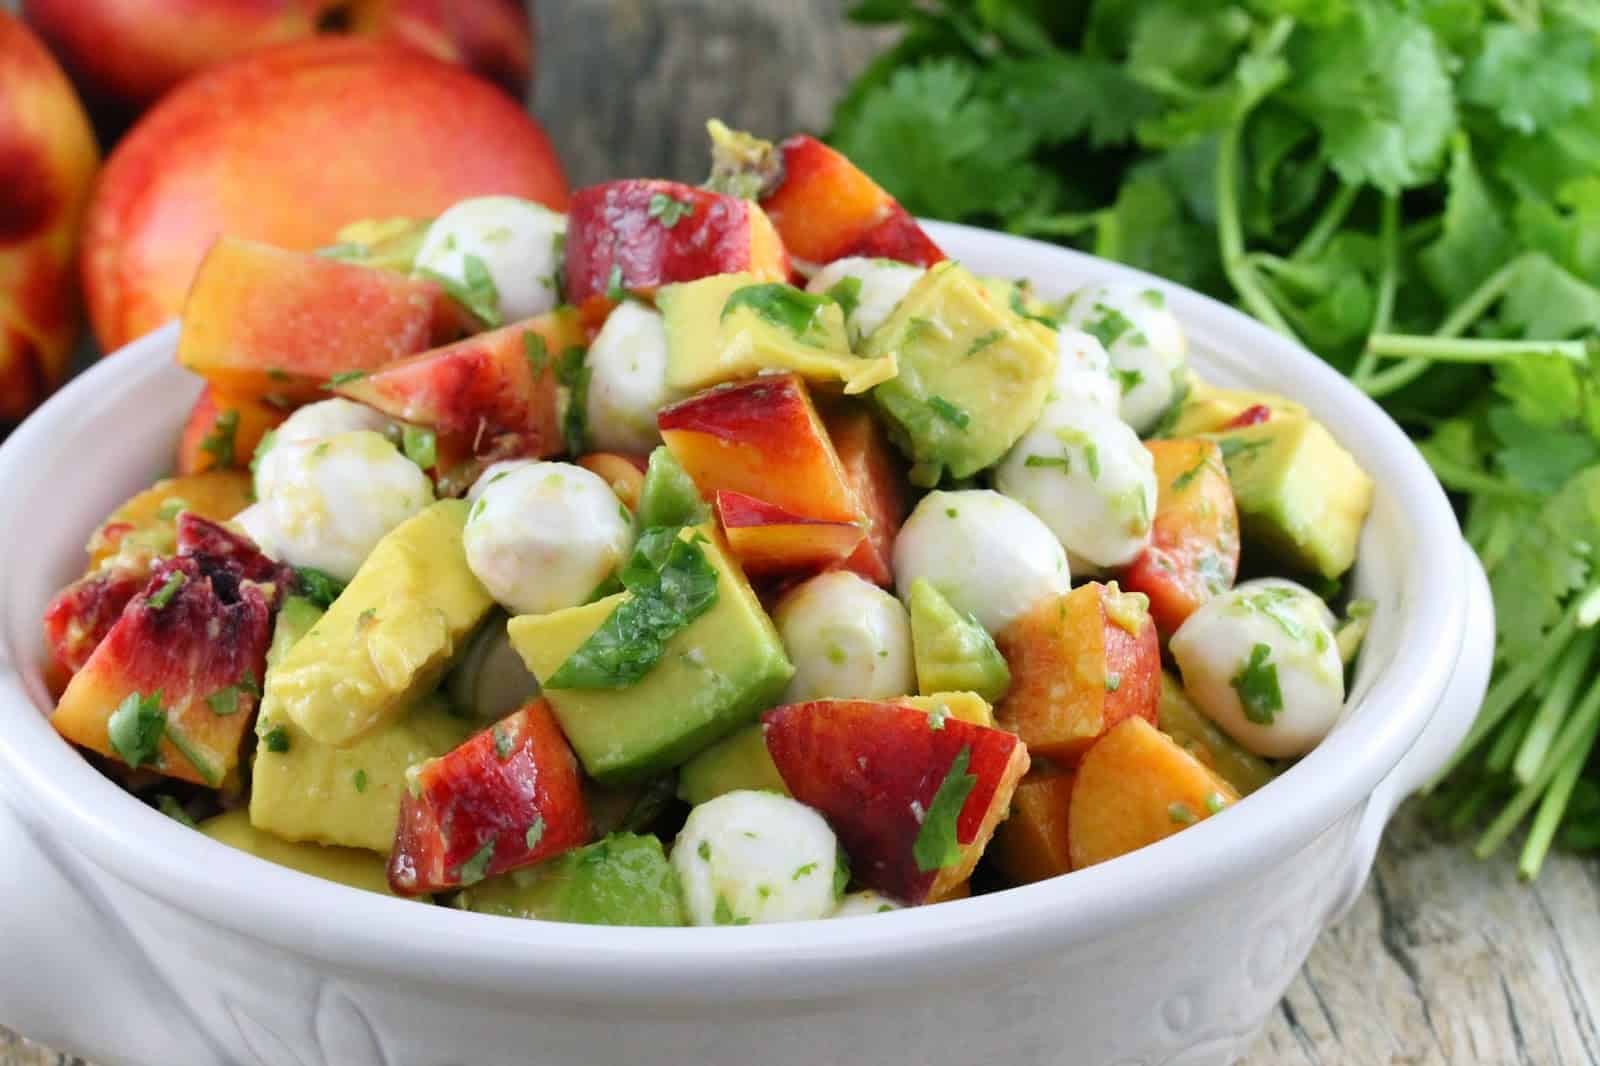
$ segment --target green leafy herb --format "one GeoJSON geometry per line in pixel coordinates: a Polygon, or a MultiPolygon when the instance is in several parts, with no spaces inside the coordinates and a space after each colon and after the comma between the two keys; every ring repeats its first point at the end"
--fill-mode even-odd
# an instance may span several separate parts
{"type": "Polygon", "coordinates": [[[932,710],[927,713],[927,717],[929,728],[936,731],[943,730],[950,715],[949,708],[943,704],[939,704],[932,710]]]}
{"type": "Polygon", "coordinates": [[[812,862],[798,866],[792,876],[792,880],[797,881],[814,873],[818,867],[818,863],[812,862]]]}
{"type": "Polygon", "coordinates": [[[720,926],[735,925],[735,918],[730,905],[724,896],[719,893],[716,898],[714,906],[713,919],[715,925],[720,926]]]}
{"type": "Polygon", "coordinates": [[[482,259],[475,255],[467,254],[462,257],[462,278],[458,279],[430,269],[422,269],[418,273],[440,286],[458,304],[468,311],[487,327],[494,328],[503,324],[503,317],[499,308],[499,292],[482,259]]]}
{"type": "Polygon", "coordinates": [[[216,468],[231,468],[236,462],[236,438],[240,420],[239,410],[229,409],[219,414],[210,430],[202,440],[200,446],[201,450],[212,457],[216,468]]]}
{"type": "Polygon", "coordinates": [[[497,839],[492,837],[476,852],[457,868],[457,877],[462,887],[469,887],[483,881],[495,855],[497,839]]]}
{"type": "Polygon", "coordinates": [[[530,852],[536,849],[542,840],[546,829],[546,823],[543,815],[536,815],[534,820],[526,831],[524,840],[525,846],[530,852]]]}
{"type": "Polygon", "coordinates": [[[847,276],[842,278],[827,289],[824,294],[826,298],[838,304],[846,318],[852,315],[859,306],[862,282],[859,277],[847,276]]]}
{"type": "Polygon", "coordinates": [[[1092,480],[1098,481],[1101,475],[1101,468],[1097,446],[1093,442],[1083,445],[1083,452],[1086,465],[1092,480]]]}
{"type": "Polygon", "coordinates": [[[191,829],[197,829],[198,827],[194,819],[182,805],[171,795],[163,793],[155,797],[157,809],[170,818],[191,829]]]}
{"type": "Polygon", "coordinates": [[[502,725],[497,724],[492,729],[492,740],[497,759],[503,762],[511,757],[516,749],[515,740],[502,725]]]}
{"type": "Polygon", "coordinates": [[[543,336],[534,330],[530,329],[523,332],[524,354],[532,377],[536,379],[541,377],[549,364],[549,353],[547,344],[543,336]]]}
{"type": "Polygon", "coordinates": [[[1180,802],[1175,802],[1168,805],[1168,818],[1173,824],[1182,825],[1189,825],[1197,821],[1197,816],[1189,806],[1180,802]]]}
{"type": "Polygon", "coordinates": [[[1005,328],[996,328],[988,331],[975,338],[965,353],[964,358],[970,358],[979,354],[1004,338],[1009,334],[1009,330],[1005,328]]]}
{"type": "Polygon", "coordinates": [[[624,284],[624,277],[621,263],[614,263],[609,273],[605,293],[606,299],[614,303],[619,303],[623,301],[627,294],[624,284]]]}
{"type": "Polygon", "coordinates": [[[691,201],[680,200],[665,193],[658,192],[652,195],[647,206],[647,216],[659,220],[666,229],[673,229],[678,222],[694,213],[695,206],[691,201]]]}
{"type": "Polygon", "coordinates": [[[1125,395],[1143,383],[1143,374],[1137,370],[1125,370],[1118,368],[1113,368],[1112,373],[1119,386],[1121,394],[1125,395]]]}
{"type": "Polygon", "coordinates": [[[162,521],[173,521],[185,510],[189,509],[189,503],[180,497],[169,497],[163,501],[156,514],[157,518],[162,521]]]}
{"type": "Polygon", "coordinates": [[[108,740],[114,752],[131,768],[158,762],[160,741],[166,733],[168,718],[161,702],[162,693],[158,691],[148,696],[134,691],[122,700],[107,721],[108,740]]]}
{"type": "Polygon", "coordinates": [[[352,780],[355,790],[359,793],[364,793],[367,789],[369,781],[367,772],[363,769],[358,769],[354,772],[352,780]]]}
{"type": "Polygon", "coordinates": [[[836,849],[834,872],[833,889],[835,899],[840,899],[845,895],[852,876],[852,870],[849,857],[841,846],[836,849]]]}
{"type": "Polygon", "coordinates": [[[958,837],[958,822],[967,798],[977,782],[976,777],[967,773],[971,756],[970,747],[963,747],[954,760],[923,815],[920,829],[913,846],[913,857],[919,870],[929,872],[955,864],[961,857],[961,847],[958,837]]]}
{"type": "Polygon", "coordinates": [[[308,567],[296,567],[295,572],[300,595],[317,606],[326,609],[343,593],[345,587],[344,583],[323,571],[308,567]]]}
{"type": "Polygon", "coordinates": [[[818,324],[821,310],[836,302],[831,296],[808,293],[793,286],[781,283],[761,283],[738,288],[727,298],[720,315],[721,320],[725,320],[742,308],[751,310],[762,320],[781,328],[802,342],[815,343],[814,332],[818,324]]]}
{"type": "Polygon", "coordinates": [[[437,438],[433,429],[408,425],[402,428],[402,453],[411,461],[424,470],[432,469],[437,463],[437,438]]]}
{"type": "Polygon", "coordinates": [[[557,381],[567,392],[561,423],[564,444],[569,454],[576,455],[583,453],[587,431],[587,399],[592,370],[585,362],[586,350],[579,346],[573,346],[565,350],[557,361],[557,381]]]}
{"type": "MultiPolygon", "coordinates": [[[[241,685],[235,684],[219,689],[206,697],[206,702],[214,714],[223,717],[232,716],[239,711],[239,700],[241,693],[241,685]]],[[[246,694],[250,693],[249,688],[243,688],[246,694]]]]}
{"type": "Polygon", "coordinates": [[[269,430],[262,437],[258,444],[249,464],[249,468],[253,477],[257,474],[259,466],[274,444],[276,437],[276,430],[269,430]]]}
{"type": "Polygon", "coordinates": [[[162,585],[148,598],[147,603],[152,610],[162,610],[168,605],[187,580],[187,576],[180,570],[168,573],[162,585]]]}
{"type": "Polygon", "coordinates": [[[1276,666],[1271,660],[1272,648],[1264,643],[1255,643],[1245,661],[1229,683],[1237,692],[1247,720],[1257,724],[1272,725],[1283,704],[1276,666]]]}
{"type": "Polygon", "coordinates": [[[1107,692],[1115,692],[1120,688],[1122,681],[1122,675],[1117,672],[1107,672],[1104,679],[1104,687],[1107,692]]]}
{"type": "Polygon", "coordinates": [[[557,689],[622,689],[630,686],[646,675],[662,657],[667,641],[709,610],[718,600],[717,572],[695,540],[680,538],[676,529],[656,528],[645,530],[619,576],[628,595],[548,680],[546,687],[557,689]]]}
{"type": "Polygon", "coordinates": [[[1217,814],[1226,807],[1227,802],[1224,796],[1219,792],[1214,791],[1207,794],[1205,802],[1207,809],[1210,814],[1217,814]]]}
{"type": "Polygon", "coordinates": [[[937,417],[959,429],[965,430],[970,425],[970,415],[965,409],[938,395],[928,397],[927,403],[937,417]]]}
{"type": "Polygon", "coordinates": [[[360,380],[368,376],[369,372],[365,370],[353,370],[334,374],[330,378],[326,387],[331,389],[360,380]]]}
{"type": "Polygon", "coordinates": [[[1084,323],[1084,330],[1093,336],[1109,351],[1121,337],[1134,331],[1134,323],[1120,311],[1100,305],[1096,305],[1097,316],[1084,323]]]}
{"type": "Polygon", "coordinates": [[[290,739],[286,730],[281,726],[273,726],[262,737],[262,743],[266,750],[275,754],[286,754],[290,749],[290,739]]]}
{"type": "Polygon", "coordinates": [[[1069,455],[1056,456],[1028,455],[1024,461],[1024,467],[1029,468],[1056,468],[1066,473],[1070,473],[1072,468],[1071,460],[1069,455]]]}
{"type": "Polygon", "coordinates": [[[697,849],[697,854],[701,861],[709,863],[711,860],[712,850],[709,841],[704,839],[699,842],[697,849]]]}

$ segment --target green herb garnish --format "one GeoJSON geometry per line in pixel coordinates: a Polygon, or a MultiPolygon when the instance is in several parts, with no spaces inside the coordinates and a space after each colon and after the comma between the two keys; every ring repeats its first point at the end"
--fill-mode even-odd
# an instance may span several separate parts
{"type": "Polygon", "coordinates": [[[780,327],[802,342],[810,342],[821,310],[835,302],[830,296],[812,294],[783,283],[762,283],[738,288],[727,298],[719,318],[724,321],[741,308],[748,308],[763,320],[780,327]]]}
{"type": "Polygon", "coordinates": [[[546,829],[546,823],[543,815],[536,815],[526,832],[524,838],[525,846],[530,852],[536,850],[542,839],[546,829]]]}
{"type": "Polygon", "coordinates": [[[300,595],[317,606],[326,609],[333,603],[344,590],[346,584],[323,571],[308,567],[296,567],[295,572],[300,595]]]}
{"type": "Polygon", "coordinates": [[[970,425],[970,415],[965,409],[938,395],[928,397],[927,403],[935,415],[944,421],[964,431],[970,425]]]}
{"type": "Polygon", "coordinates": [[[462,256],[462,278],[458,279],[430,269],[422,269],[418,273],[440,286],[453,300],[472,314],[490,329],[504,324],[499,305],[499,291],[482,258],[472,254],[462,256]]]}
{"type": "Polygon", "coordinates": [[[136,691],[126,696],[113,712],[107,722],[108,740],[115,753],[131,768],[158,762],[159,745],[169,722],[161,702],[162,694],[159,690],[147,697],[136,691]]]}
{"type": "Polygon", "coordinates": [[[860,277],[846,276],[829,287],[823,294],[826,298],[838,304],[846,318],[852,315],[859,306],[862,283],[860,277]]]}
{"type": "Polygon", "coordinates": [[[231,468],[236,462],[236,438],[240,420],[239,410],[229,409],[219,414],[210,430],[202,440],[200,446],[201,450],[212,457],[216,468],[231,468]]]}
{"type": "Polygon", "coordinates": [[[147,603],[152,610],[162,610],[168,605],[187,580],[187,575],[180,571],[169,572],[163,583],[157,591],[149,596],[147,603]]]}
{"type": "Polygon", "coordinates": [[[492,837],[470,858],[461,864],[457,870],[457,877],[462,887],[469,887],[483,881],[495,855],[497,841],[492,837]]]}
{"type": "Polygon", "coordinates": [[[369,780],[367,772],[363,769],[357,769],[353,775],[353,786],[358,793],[365,793],[368,786],[369,780]]]}
{"type": "Polygon", "coordinates": [[[360,380],[368,376],[369,371],[359,369],[333,374],[324,387],[330,389],[360,380]]]}
{"type": "Polygon", "coordinates": [[[515,740],[502,725],[496,724],[492,730],[492,739],[495,753],[498,760],[503,762],[511,757],[516,749],[515,740]]]}
{"type": "Polygon", "coordinates": [[[290,749],[290,738],[286,730],[281,726],[274,726],[261,736],[261,741],[267,751],[276,754],[286,754],[290,749]]]}
{"type": "Polygon", "coordinates": [[[696,206],[690,201],[680,200],[665,193],[658,192],[652,195],[647,205],[647,216],[658,220],[666,229],[673,229],[683,218],[693,215],[696,206]]]}
{"type": "Polygon", "coordinates": [[[976,777],[967,773],[971,755],[970,747],[963,747],[954,760],[923,815],[921,826],[913,846],[913,856],[919,870],[925,873],[953,865],[961,859],[961,847],[958,837],[958,822],[968,796],[977,783],[976,777]]]}
{"type": "Polygon", "coordinates": [[[1284,707],[1275,664],[1271,662],[1272,648],[1264,643],[1255,643],[1247,660],[1242,664],[1230,683],[1238,694],[1247,719],[1255,724],[1272,725],[1276,715],[1284,707]]]}
{"type": "Polygon", "coordinates": [[[197,824],[184,807],[171,795],[164,793],[155,796],[156,807],[162,813],[190,829],[198,829],[197,824]]]}
{"type": "Polygon", "coordinates": [[[615,263],[609,272],[605,294],[606,299],[614,303],[621,303],[627,295],[624,285],[624,277],[622,268],[620,263],[615,263]]]}

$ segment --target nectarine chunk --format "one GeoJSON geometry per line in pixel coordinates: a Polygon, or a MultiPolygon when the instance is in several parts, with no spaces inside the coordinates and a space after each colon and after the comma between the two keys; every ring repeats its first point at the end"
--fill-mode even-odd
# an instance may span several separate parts
{"type": "Polygon", "coordinates": [[[1036,766],[1018,785],[1012,798],[1010,815],[998,828],[993,846],[993,858],[999,869],[1015,884],[1026,884],[1068,873],[1071,869],[1068,816],[1075,773],[1072,769],[1050,766],[1036,766]]]}
{"type": "Polygon", "coordinates": [[[1156,631],[1140,595],[1121,592],[1116,585],[1089,582],[1060,597],[1046,599],[999,634],[997,643],[1012,673],[1012,684],[996,715],[1004,726],[1015,729],[1032,751],[1071,766],[1100,736],[1129,716],[1155,722],[1159,698],[1160,653],[1156,631]]]}
{"type": "Polygon", "coordinates": [[[847,482],[855,493],[867,536],[842,566],[881,586],[889,586],[893,579],[891,562],[894,541],[908,511],[906,484],[903,462],[889,443],[881,424],[869,411],[853,407],[833,410],[824,416],[826,427],[847,482]]]}
{"type": "Polygon", "coordinates": [[[199,396],[180,437],[176,466],[179,475],[191,475],[214,469],[244,468],[248,466],[263,436],[287,417],[288,411],[253,397],[235,397],[224,395],[208,384],[199,396]]]}
{"type": "Polygon", "coordinates": [[[575,460],[576,464],[603,478],[626,507],[631,511],[637,511],[644,480],[644,461],[616,453],[595,452],[583,455],[575,460]]]}
{"type": "Polygon", "coordinates": [[[237,470],[213,470],[207,472],[162,480],[124,502],[96,529],[87,546],[90,571],[96,569],[106,559],[119,553],[126,543],[148,556],[170,554],[176,546],[176,522],[179,514],[186,511],[217,522],[227,521],[250,504],[252,497],[251,479],[247,473],[237,470]]]}
{"type": "Polygon", "coordinates": [[[1230,785],[1142,718],[1128,718],[1089,748],[1076,773],[1067,818],[1072,868],[1078,869],[1120,856],[1172,835],[1238,801],[1238,795],[1230,785]]]}
{"type": "Polygon", "coordinates": [[[830,522],[807,518],[738,492],[718,491],[715,497],[716,509],[729,545],[747,575],[752,577],[819,570],[842,563],[861,544],[865,535],[861,526],[852,522],[830,522]]]}
{"type": "Polygon", "coordinates": [[[1128,589],[1146,594],[1159,632],[1168,637],[1207,600],[1231,587],[1237,574],[1240,549],[1238,520],[1233,493],[1218,445],[1212,440],[1149,440],[1145,445],[1152,455],[1158,487],[1158,499],[1148,547],[1125,569],[1121,580],[1128,589]]]}
{"type": "Polygon", "coordinates": [[[434,282],[414,280],[386,271],[223,236],[201,262],[185,304],[177,361],[231,396],[275,395],[302,400],[319,399],[321,387],[340,375],[371,370],[453,339],[464,331],[465,314],[434,282]]]}

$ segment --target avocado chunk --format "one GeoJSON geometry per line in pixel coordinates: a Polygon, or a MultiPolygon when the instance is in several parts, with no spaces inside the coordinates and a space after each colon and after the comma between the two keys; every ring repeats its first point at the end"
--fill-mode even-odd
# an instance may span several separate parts
{"type": "Polygon", "coordinates": [[[710,518],[710,509],[693,481],[665,445],[656,447],[650,454],[644,480],[640,492],[637,513],[638,524],[642,528],[683,526],[703,523],[710,518]]]}
{"type": "Polygon", "coordinates": [[[872,395],[888,422],[892,440],[914,461],[912,480],[919,485],[935,485],[944,474],[962,479],[996,463],[1037,419],[1050,391],[1056,360],[1055,336],[1048,328],[993,301],[982,283],[956,264],[948,261],[933,268],[914,285],[886,321],[865,341],[864,358],[899,357],[899,374],[875,388],[872,395]]]}
{"type": "Polygon", "coordinates": [[[972,618],[961,615],[929,581],[919,578],[911,586],[909,597],[914,660],[919,692],[923,695],[956,691],[973,691],[991,704],[1001,699],[1009,688],[1012,679],[1007,664],[987,631],[972,618]]]}
{"type": "Polygon", "coordinates": [[[596,843],[564,853],[555,859],[484,881],[457,894],[454,906],[469,911],[508,917],[597,925],[640,926],[680,926],[686,924],[677,879],[656,837],[617,833],[596,843]]]}
{"type": "Polygon", "coordinates": [[[836,301],[779,283],[764,282],[747,273],[717,275],[660,288],[656,300],[667,336],[667,384],[674,389],[693,392],[721,383],[747,378],[767,369],[789,370],[814,383],[844,383],[846,393],[860,393],[894,375],[897,363],[892,351],[869,361],[851,353],[843,310],[836,301]]]}
{"type": "Polygon", "coordinates": [[[911,706],[932,716],[930,722],[946,717],[989,728],[996,728],[992,705],[979,694],[969,691],[947,691],[912,697],[902,697],[893,701],[911,706]]]}
{"type": "Polygon", "coordinates": [[[334,244],[318,251],[319,255],[361,265],[407,274],[413,270],[416,255],[431,225],[431,220],[403,217],[356,220],[336,231],[334,244]]]}
{"type": "Polygon", "coordinates": [[[239,809],[212,818],[198,825],[199,832],[225,845],[299,872],[359,889],[387,895],[395,895],[389,887],[385,859],[361,850],[286,841],[252,826],[246,811],[239,809]]]}
{"type": "Polygon", "coordinates": [[[1269,763],[1241,747],[1214,724],[1192,703],[1177,680],[1168,671],[1162,670],[1158,710],[1158,725],[1173,741],[1230,784],[1242,796],[1259,789],[1276,775],[1269,763]]]}
{"type": "Polygon", "coordinates": [[[280,610],[267,660],[267,683],[256,725],[259,741],[254,762],[249,817],[253,827],[287,841],[335,845],[387,853],[392,845],[409,767],[448,752],[472,735],[475,723],[450,714],[442,700],[429,695],[374,732],[341,749],[313,739],[282,711],[272,679],[289,651],[324,615],[310,600],[290,596],[280,610]]]}
{"type": "Polygon", "coordinates": [[[1211,435],[1219,444],[1234,493],[1243,541],[1260,547],[1290,567],[1332,579],[1344,573],[1354,563],[1360,532],[1373,500],[1374,482],[1322,424],[1309,417],[1275,416],[1264,422],[1211,435]]]}
{"type": "Polygon", "coordinates": [[[682,529],[680,538],[697,541],[717,577],[717,600],[706,612],[667,639],[661,657],[638,681],[618,689],[573,689],[553,687],[550,679],[632,593],[618,593],[593,603],[548,614],[517,616],[507,626],[512,643],[544,687],[544,694],[587,772],[604,784],[639,781],[676,766],[773,705],[794,672],[776,630],[713,525],[682,529]]]}
{"type": "Polygon", "coordinates": [[[683,765],[678,774],[677,796],[694,807],[729,792],[746,790],[767,791],[788,795],[788,789],[769,753],[761,723],[753,723],[737,730],[699,753],[683,765]]]}
{"type": "Polygon", "coordinates": [[[471,634],[495,604],[468,567],[462,541],[468,506],[462,499],[437,502],[392,530],[378,544],[328,612],[286,655],[267,683],[280,712],[318,742],[345,747],[398,717],[438,683],[459,643],[471,634]]]}
{"type": "Polygon", "coordinates": [[[1189,374],[1185,398],[1173,414],[1162,435],[1175,439],[1185,438],[1221,431],[1247,410],[1257,406],[1265,408],[1271,417],[1309,417],[1304,407],[1281,396],[1268,392],[1222,388],[1207,383],[1189,374]]]}

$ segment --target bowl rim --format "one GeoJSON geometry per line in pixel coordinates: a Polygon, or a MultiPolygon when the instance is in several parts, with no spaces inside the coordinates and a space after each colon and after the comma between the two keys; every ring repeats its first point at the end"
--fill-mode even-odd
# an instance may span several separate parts
{"type": "MultiPolygon", "coordinates": [[[[213,842],[134,799],[98,772],[50,729],[22,677],[36,648],[0,647],[0,792],[8,776],[19,802],[58,840],[86,854],[101,870],[165,904],[233,932],[324,963],[448,983],[497,997],[669,1005],[833,998],[880,989],[887,978],[900,986],[946,982],[951,969],[998,966],[1098,940],[1192,902],[1240,877],[1288,857],[1360,805],[1416,741],[1439,701],[1462,643],[1466,597],[1458,552],[1437,547],[1460,544],[1459,528],[1443,491],[1413,444],[1376,404],[1300,345],[1215,300],[1137,270],[1043,242],[952,224],[924,223],[952,257],[1044,265],[1066,277],[1131,283],[1163,291],[1190,336],[1215,336],[1290,369],[1300,385],[1288,391],[1331,425],[1397,499],[1416,549],[1402,567],[1403,639],[1360,701],[1385,707],[1341,728],[1279,780],[1220,817],[1117,860],[1060,878],[947,904],[849,920],[726,928],[597,927],[493,917],[392,899],[318,880],[213,842]]],[[[178,325],[171,322],[70,382],[0,445],[0,483],[10,484],[96,394],[171,374],[178,325]]],[[[0,602],[9,602],[10,575],[30,557],[16,541],[0,560],[0,602]]]]}

